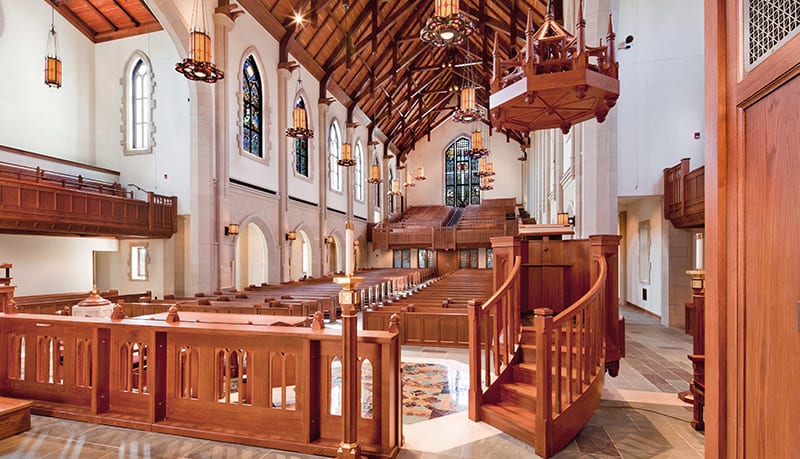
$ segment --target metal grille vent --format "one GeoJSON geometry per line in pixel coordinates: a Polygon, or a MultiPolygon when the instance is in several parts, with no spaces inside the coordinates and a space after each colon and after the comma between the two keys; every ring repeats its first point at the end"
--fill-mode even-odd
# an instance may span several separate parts
{"type": "Polygon", "coordinates": [[[800,0],[745,0],[745,31],[746,71],[754,67],[800,30],[800,0]]]}

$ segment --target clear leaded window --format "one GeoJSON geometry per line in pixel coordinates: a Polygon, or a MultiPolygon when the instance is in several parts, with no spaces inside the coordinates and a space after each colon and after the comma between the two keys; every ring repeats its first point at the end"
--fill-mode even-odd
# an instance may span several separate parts
{"type": "Polygon", "coordinates": [[[149,148],[150,132],[150,116],[151,94],[150,73],[148,64],[144,60],[139,59],[133,68],[131,77],[132,81],[131,89],[132,87],[131,99],[132,103],[131,122],[131,149],[136,150],[140,150],[149,148]]]}
{"type": "Polygon", "coordinates": [[[242,149],[247,152],[259,157],[263,157],[262,146],[262,92],[261,81],[259,71],[252,55],[246,58],[243,67],[242,90],[242,104],[243,108],[242,121],[242,149]]]}
{"type": "Polygon", "coordinates": [[[487,256],[487,260],[486,267],[490,269],[494,267],[493,253],[493,249],[492,248],[488,248],[486,252],[487,256]]]}
{"type": "Polygon", "coordinates": [[[330,124],[329,135],[329,174],[330,188],[335,191],[342,191],[342,185],[340,169],[338,162],[341,158],[341,137],[338,122],[334,121],[330,124]]]}
{"type": "Polygon", "coordinates": [[[355,168],[354,196],[357,201],[364,202],[364,172],[363,149],[360,141],[357,141],[355,146],[354,155],[356,161],[355,168]]]}
{"type": "Polygon", "coordinates": [[[466,137],[460,137],[449,145],[445,152],[445,204],[449,206],[459,206],[463,207],[472,204],[480,204],[480,179],[478,175],[478,159],[469,157],[467,153],[470,148],[470,139],[466,137]]]}
{"type": "MultiPolygon", "coordinates": [[[[308,138],[304,137],[295,139],[295,171],[299,174],[306,177],[309,177],[308,153],[308,147],[309,145],[308,138]]],[[[305,103],[303,98],[299,98],[294,108],[301,108],[305,109],[305,103]]]]}

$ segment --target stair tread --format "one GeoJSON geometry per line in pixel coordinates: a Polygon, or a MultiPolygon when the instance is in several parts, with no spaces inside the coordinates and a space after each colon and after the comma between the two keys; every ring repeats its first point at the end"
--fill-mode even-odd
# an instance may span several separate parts
{"type": "Polygon", "coordinates": [[[502,417],[507,421],[533,434],[535,423],[534,415],[532,412],[522,409],[516,404],[501,401],[496,403],[482,405],[481,407],[484,412],[490,412],[502,417]]]}

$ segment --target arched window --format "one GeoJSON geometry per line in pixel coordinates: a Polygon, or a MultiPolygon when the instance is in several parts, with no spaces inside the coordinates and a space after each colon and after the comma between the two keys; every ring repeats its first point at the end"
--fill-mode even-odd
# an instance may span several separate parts
{"type": "Polygon", "coordinates": [[[152,135],[154,131],[153,120],[153,85],[151,67],[147,57],[140,51],[136,51],[126,67],[126,74],[124,79],[125,91],[125,139],[124,144],[126,153],[133,154],[151,153],[153,142],[152,135]]]}
{"type": "Polygon", "coordinates": [[[354,158],[356,162],[355,167],[355,171],[354,196],[357,201],[364,202],[364,162],[362,145],[360,140],[356,142],[354,153],[354,158]]]}
{"type": "Polygon", "coordinates": [[[247,152],[259,157],[263,157],[262,146],[262,91],[260,74],[252,54],[245,59],[243,66],[242,89],[242,149],[247,152]]]}
{"type": "MultiPolygon", "coordinates": [[[[308,138],[304,137],[300,138],[295,138],[295,172],[305,177],[309,177],[308,152],[309,145],[308,138]]],[[[300,97],[293,108],[301,108],[306,109],[304,99],[300,97]]]]}
{"type": "Polygon", "coordinates": [[[341,175],[338,162],[341,158],[341,142],[340,129],[337,121],[334,120],[330,125],[329,134],[329,176],[330,188],[335,191],[342,192],[342,186],[341,175]]]}
{"type": "Polygon", "coordinates": [[[462,207],[472,204],[480,204],[480,179],[478,175],[478,159],[469,157],[467,152],[470,148],[470,139],[466,137],[459,137],[447,147],[445,154],[445,204],[449,206],[458,206],[462,207]]]}

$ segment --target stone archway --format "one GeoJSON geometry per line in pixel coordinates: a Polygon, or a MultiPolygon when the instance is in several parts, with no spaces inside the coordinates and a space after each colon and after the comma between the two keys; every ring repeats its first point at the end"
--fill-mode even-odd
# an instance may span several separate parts
{"type": "Polygon", "coordinates": [[[235,285],[237,289],[243,289],[249,285],[259,285],[264,282],[268,282],[269,276],[269,252],[266,238],[260,228],[254,223],[249,223],[242,228],[236,241],[236,256],[235,285]]]}

